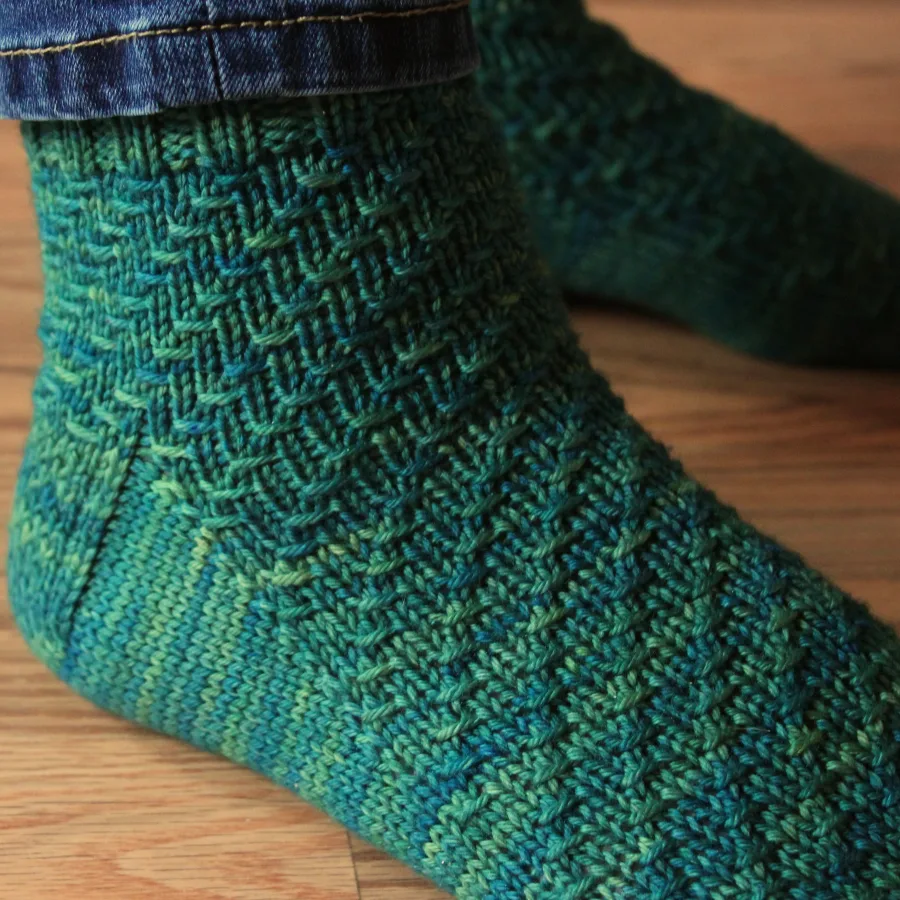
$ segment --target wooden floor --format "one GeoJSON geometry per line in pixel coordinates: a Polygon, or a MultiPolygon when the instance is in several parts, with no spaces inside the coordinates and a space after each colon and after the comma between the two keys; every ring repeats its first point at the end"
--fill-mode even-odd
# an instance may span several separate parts
{"type": "MultiPolygon", "coordinates": [[[[252,774],[97,712],[42,671],[14,631],[4,594],[0,599],[0,897],[21,900],[117,898],[165,900],[433,900],[442,895],[292,797],[252,774]]],[[[582,315],[577,320],[588,347],[636,413],[704,478],[759,525],[783,539],[894,623],[900,624],[900,377],[794,371],[743,359],[669,326],[616,315],[582,315]]],[[[830,156],[900,193],[900,7],[895,0],[669,0],[624,0],[594,4],[597,9],[627,25],[637,42],[673,64],[689,77],[779,121],[830,156]]],[[[33,334],[40,295],[36,241],[24,166],[14,126],[0,125],[0,509],[5,518],[29,417],[29,387],[39,356],[33,334]]]]}

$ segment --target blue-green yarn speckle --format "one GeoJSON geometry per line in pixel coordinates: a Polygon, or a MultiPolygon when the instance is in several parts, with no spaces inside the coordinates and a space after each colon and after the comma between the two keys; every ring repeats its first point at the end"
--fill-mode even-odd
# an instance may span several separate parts
{"type": "Polygon", "coordinates": [[[614,27],[588,21],[578,0],[472,0],[483,58],[480,79],[487,99],[504,128],[511,163],[524,188],[536,234],[559,282],[573,293],[622,301],[664,314],[742,350],[789,362],[897,368],[900,358],[900,202],[833,167],[776,130],[712,96],[688,88],[663,67],[636,51],[614,27]]]}
{"type": "Polygon", "coordinates": [[[886,900],[900,893],[899,650],[893,633],[795,557],[753,530],[692,480],[628,415],[581,353],[531,244],[487,110],[468,80],[444,87],[352,97],[211,106],[144,118],[24,126],[43,241],[47,296],[42,329],[46,358],[35,393],[35,420],[16,497],[9,568],[14,613],[33,649],[77,691],[102,707],[261,771],[465,900],[838,900],[886,900]]]}

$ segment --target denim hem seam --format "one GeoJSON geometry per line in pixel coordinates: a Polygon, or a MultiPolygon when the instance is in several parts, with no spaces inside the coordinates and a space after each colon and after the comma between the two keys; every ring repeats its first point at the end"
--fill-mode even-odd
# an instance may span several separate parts
{"type": "Polygon", "coordinates": [[[310,15],[278,20],[251,20],[236,22],[212,23],[201,25],[143,30],[39,48],[20,48],[0,51],[0,58],[44,56],[150,38],[233,31],[240,29],[271,29],[286,28],[307,24],[336,24],[360,22],[376,19],[404,19],[457,11],[467,8],[472,0],[452,0],[440,5],[406,10],[388,11],[382,10],[362,11],[352,14],[310,15]]]}

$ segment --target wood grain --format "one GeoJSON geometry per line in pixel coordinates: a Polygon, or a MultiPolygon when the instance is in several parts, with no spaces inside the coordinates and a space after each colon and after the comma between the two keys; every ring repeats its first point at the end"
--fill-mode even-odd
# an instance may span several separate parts
{"type": "MultiPolygon", "coordinates": [[[[3,592],[0,611],[0,896],[20,899],[91,900],[103,897],[208,900],[437,900],[442,894],[310,808],[256,776],[96,711],[42,671],[15,632],[3,592]]],[[[621,314],[579,314],[575,318],[596,363],[606,371],[637,414],[703,478],[759,525],[790,544],[894,623],[900,626],[900,376],[797,371],[744,359],[664,323],[621,314]]],[[[686,77],[778,122],[830,157],[900,193],[900,8],[893,0],[605,0],[593,3],[594,10],[626,26],[637,44],[674,65],[686,77]]],[[[29,388],[40,355],[33,335],[40,299],[37,245],[22,153],[14,125],[0,124],[0,509],[5,520],[29,416],[29,388]]]]}

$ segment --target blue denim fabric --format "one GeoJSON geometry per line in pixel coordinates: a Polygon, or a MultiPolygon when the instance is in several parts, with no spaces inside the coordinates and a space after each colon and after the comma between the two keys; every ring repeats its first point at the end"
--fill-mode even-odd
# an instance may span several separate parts
{"type": "Polygon", "coordinates": [[[149,113],[177,106],[246,98],[357,92],[441,82],[465,75],[477,68],[478,55],[466,0],[0,0],[0,117],[34,119],[78,119],[149,113]]]}

